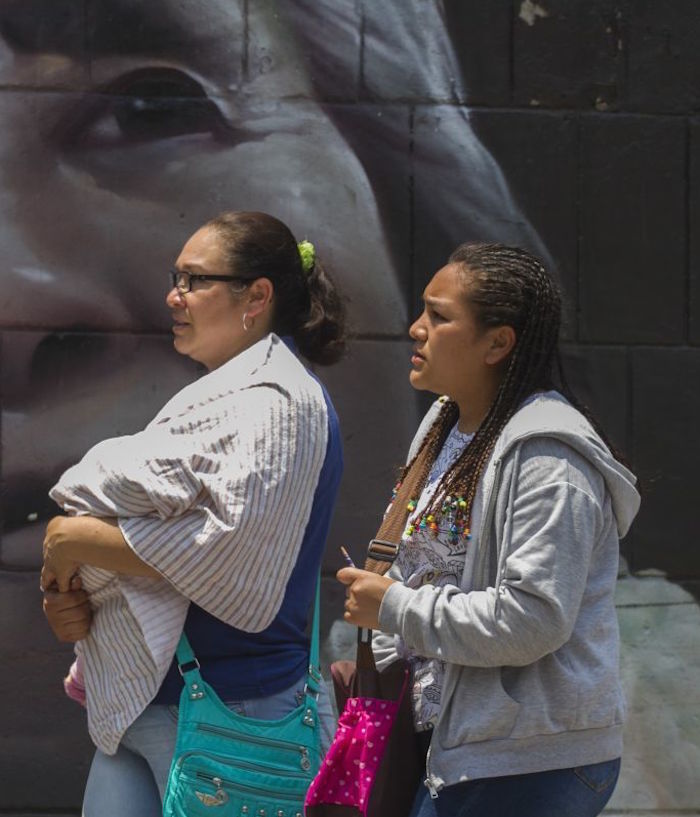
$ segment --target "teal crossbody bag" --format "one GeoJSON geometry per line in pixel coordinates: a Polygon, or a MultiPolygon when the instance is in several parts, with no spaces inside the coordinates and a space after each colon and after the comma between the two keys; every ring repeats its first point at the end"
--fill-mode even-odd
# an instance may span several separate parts
{"type": "Polygon", "coordinates": [[[175,655],[185,684],[180,699],[176,747],[170,771],[163,809],[163,817],[203,817],[208,814],[223,817],[302,817],[305,794],[320,765],[320,735],[317,706],[321,680],[319,665],[319,579],[315,596],[309,666],[302,704],[280,720],[262,720],[245,717],[229,710],[200,675],[198,662],[183,632],[175,655]]]}

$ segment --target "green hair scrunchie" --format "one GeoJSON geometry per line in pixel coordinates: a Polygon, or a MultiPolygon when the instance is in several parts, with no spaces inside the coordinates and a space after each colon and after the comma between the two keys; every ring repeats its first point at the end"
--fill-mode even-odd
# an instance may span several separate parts
{"type": "Polygon", "coordinates": [[[307,240],[303,240],[297,244],[301,260],[302,270],[307,275],[313,270],[315,262],[315,249],[313,244],[307,240]]]}

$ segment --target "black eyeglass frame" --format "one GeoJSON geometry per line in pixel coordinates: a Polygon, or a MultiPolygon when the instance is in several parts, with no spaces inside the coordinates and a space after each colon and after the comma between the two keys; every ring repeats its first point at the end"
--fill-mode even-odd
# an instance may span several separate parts
{"type": "Polygon", "coordinates": [[[176,289],[181,294],[185,294],[191,291],[192,281],[206,280],[225,281],[237,281],[246,285],[251,282],[236,276],[208,274],[196,274],[174,269],[169,272],[172,282],[172,287],[176,289]],[[180,276],[187,276],[188,285],[186,290],[177,286],[177,278],[180,276]]]}

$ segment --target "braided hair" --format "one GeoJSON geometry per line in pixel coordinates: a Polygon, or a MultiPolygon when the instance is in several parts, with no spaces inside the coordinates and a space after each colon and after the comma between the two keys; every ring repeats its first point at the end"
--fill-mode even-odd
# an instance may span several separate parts
{"type": "MultiPolygon", "coordinates": [[[[461,529],[468,535],[473,502],[480,477],[502,430],[526,397],[537,391],[556,388],[587,418],[609,447],[616,453],[590,412],[573,396],[564,377],[558,343],[561,320],[561,296],[555,283],[537,258],[520,248],[488,243],[467,243],[459,246],[449,258],[448,263],[458,265],[468,280],[467,298],[480,329],[508,325],[515,330],[516,340],[494,400],[470,443],[442,477],[429,505],[422,514],[424,519],[441,515],[451,508],[462,521],[461,529]]],[[[424,473],[418,475],[419,484],[424,485],[430,469],[451,429],[459,418],[458,404],[451,400],[444,400],[442,408],[415,457],[404,469],[400,479],[404,478],[418,456],[427,448],[420,465],[424,473]]]]}

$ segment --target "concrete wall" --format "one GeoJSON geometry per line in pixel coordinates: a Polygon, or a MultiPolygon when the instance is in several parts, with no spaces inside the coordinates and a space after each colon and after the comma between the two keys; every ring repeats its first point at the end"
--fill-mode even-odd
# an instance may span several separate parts
{"type": "Polygon", "coordinates": [[[81,712],[61,695],[60,682],[70,652],[54,642],[41,616],[37,573],[43,524],[53,511],[45,493],[61,470],[102,437],[137,430],[195,370],[172,352],[164,300],[167,271],[186,237],[219,209],[266,209],[288,222],[298,236],[312,239],[348,294],[357,338],[347,361],[321,374],[333,393],[343,422],[348,467],[325,561],[324,633],[328,660],[348,648],[351,636],[339,620],[343,597],[330,577],[339,562],[336,545],[345,543],[358,558],[374,529],[424,403],[409,387],[406,330],[426,280],[456,244],[469,238],[517,242],[540,253],[557,270],[567,298],[566,355],[573,380],[644,481],[643,509],[623,548],[631,573],[619,582],[624,673],[631,705],[625,767],[610,809],[638,814],[700,814],[696,777],[700,764],[699,619],[700,563],[694,516],[700,406],[700,51],[700,8],[694,0],[655,3],[644,0],[442,0],[205,0],[3,0],[0,4],[0,232],[3,250],[0,297],[0,372],[1,424],[0,655],[6,668],[0,686],[0,814],[76,813],[90,755],[81,712]]]}

